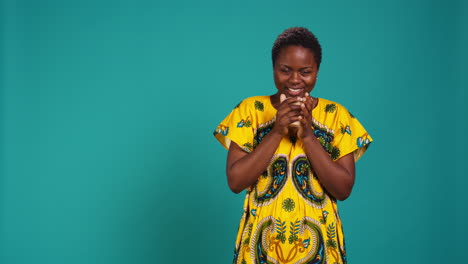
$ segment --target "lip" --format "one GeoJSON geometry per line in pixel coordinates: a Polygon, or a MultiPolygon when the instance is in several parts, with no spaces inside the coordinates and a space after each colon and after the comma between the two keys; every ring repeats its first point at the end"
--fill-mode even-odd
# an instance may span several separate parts
{"type": "Polygon", "coordinates": [[[302,87],[286,87],[285,90],[290,97],[303,96],[305,89],[302,87]]]}

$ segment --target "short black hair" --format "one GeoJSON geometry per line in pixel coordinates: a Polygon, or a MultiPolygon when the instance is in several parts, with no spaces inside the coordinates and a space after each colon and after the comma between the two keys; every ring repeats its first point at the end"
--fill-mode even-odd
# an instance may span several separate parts
{"type": "Polygon", "coordinates": [[[272,56],[273,68],[277,59],[279,54],[283,48],[294,45],[303,47],[309,49],[313,53],[316,64],[319,69],[322,57],[322,49],[320,44],[318,40],[315,35],[306,28],[302,27],[292,27],[287,29],[279,35],[274,43],[272,50],[272,56]]]}

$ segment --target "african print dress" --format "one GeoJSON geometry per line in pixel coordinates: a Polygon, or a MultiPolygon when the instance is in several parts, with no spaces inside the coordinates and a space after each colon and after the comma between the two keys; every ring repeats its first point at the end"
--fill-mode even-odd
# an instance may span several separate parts
{"type": "MultiPolygon", "coordinates": [[[[247,189],[243,212],[236,241],[234,263],[346,263],[346,255],[343,232],[335,198],[328,194],[315,176],[304,150],[302,141],[292,138],[284,137],[265,172],[258,179],[256,183],[247,189]]],[[[312,111],[314,134],[334,161],[349,153],[353,153],[356,161],[362,156],[372,140],[358,120],[340,104],[320,98],[318,104],[312,111]]],[[[247,152],[253,151],[273,127],[277,110],[272,105],[269,96],[257,96],[246,99],[237,105],[215,130],[214,135],[227,150],[232,140],[247,152]]]]}

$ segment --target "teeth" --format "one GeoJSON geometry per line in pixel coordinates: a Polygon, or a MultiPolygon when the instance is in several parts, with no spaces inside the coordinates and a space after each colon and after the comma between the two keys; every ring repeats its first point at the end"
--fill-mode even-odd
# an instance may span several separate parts
{"type": "Polygon", "coordinates": [[[301,91],[303,89],[296,89],[288,88],[290,91],[295,92],[301,91]]]}

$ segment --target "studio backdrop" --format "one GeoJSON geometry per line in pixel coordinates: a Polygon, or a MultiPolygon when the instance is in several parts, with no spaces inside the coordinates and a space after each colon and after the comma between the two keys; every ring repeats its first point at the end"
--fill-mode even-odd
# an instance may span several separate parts
{"type": "Polygon", "coordinates": [[[3,0],[0,7],[0,258],[1,264],[78,264],[231,263],[244,194],[234,194],[228,189],[225,173],[226,152],[211,134],[217,125],[244,97],[275,94],[270,51],[276,36],[290,26],[305,26],[316,34],[323,46],[323,59],[313,96],[340,102],[359,118],[375,141],[357,165],[356,185],[350,198],[339,204],[345,235],[349,263],[463,263],[466,210],[465,187],[467,181],[461,165],[466,157],[466,69],[468,38],[466,1],[419,0],[371,1],[221,1],[53,1],[3,0]]]}

